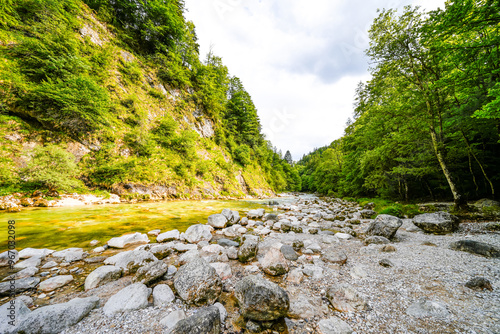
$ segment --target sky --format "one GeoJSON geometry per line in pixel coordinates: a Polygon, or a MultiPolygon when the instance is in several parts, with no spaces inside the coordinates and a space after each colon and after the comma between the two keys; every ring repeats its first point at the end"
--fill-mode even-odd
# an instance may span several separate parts
{"type": "Polygon", "coordinates": [[[352,116],[355,91],[358,82],[369,80],[369,59],[363,54],[369,45],[368,30],[379,8],[402,8],[406,5],[419,5],[428,11],[444,6],[444,0],[259,0],[185,0],[187,19],[194,22],[200,48],[200,56],[203,61],[209,50],[221,58],[231,74],[240,78],[257,108],[264,134],[283,154],[289,149],[295,161],[316,148],[328,145],[334,140],[342,137],[347,120],[352,116]]]}

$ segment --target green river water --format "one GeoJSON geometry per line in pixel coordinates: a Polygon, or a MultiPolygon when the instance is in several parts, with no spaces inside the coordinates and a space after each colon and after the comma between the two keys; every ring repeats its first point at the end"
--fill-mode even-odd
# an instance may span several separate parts
{"type": "MultiPolygon", "coordinates": [[[[66,207],[42,208],[26,208],[17,213],[0,213],[1,229],[0,234],[1,238],[0,252],[7,250],[8,220],[15,220],[16,249],[20,250],[28,247],[60,250],[71,247],[79,247],[90,250],[89,242],[95,239],[100,241],[100,245],[105,244],[110,238],[120,236],[126,233],[135,232],[144,233],[158,228],[163,232],[174,229],[184,232],[191,224],[206,223],[208,215],[219,213],[225,208],[239,211],[241,216],[251,209],[265,208],[268,213],[274,209],[266,204],[269,200],[243,200],[221,201],[216,200],[198,201],[182,201],[152,202],[133,204],[116,204],[66,207]]],[[[150,237],[152,243],[154,238],[150,237]]]]}

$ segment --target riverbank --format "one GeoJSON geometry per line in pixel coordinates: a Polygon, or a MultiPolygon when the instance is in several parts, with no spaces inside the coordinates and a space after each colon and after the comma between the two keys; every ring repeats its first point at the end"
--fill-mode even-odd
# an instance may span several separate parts
{"type": "Polygon", "coordinates": [[[429,214],[411,219],[402,219],[381,214],[372,220],[371,208],[336,199],[321,199],[314,198],[278,206],[284,213],[265,213],[260,210],[247,211],[242,219],[234,211],[226,210],[180,233],[175,231],[149,231],[158,235],[154,244],[145,234],[130,235],[106,241],[109,248],[96,246],[92,252],[75,249],[60,252],[40,251],[21,251],[20,256],[31,262],[38,271],[17,284],[27,284],[22,302],[33,310],[20,312],[19,326],[33,332],[41,320],[54,331],[67,334],[88,333],[155,333],[159,332],[190,333],[194,325],[204,324],[206,332],[215,333],[493,333],[499,332],[500,296],[499,292],[500,266],[498,223],[478,223],[460,222],[448,214],[429,214]],[[58,310],[68,307],[68,302],[78,317],[67,316],[64,323],[53,323],[58,310]],[[257,298],[251,291],[266,291],[257,298]],[[215,303],[215,308],[206,308],[215,303]],[[258,299],[258,305],[251,302],[258,299]]]}

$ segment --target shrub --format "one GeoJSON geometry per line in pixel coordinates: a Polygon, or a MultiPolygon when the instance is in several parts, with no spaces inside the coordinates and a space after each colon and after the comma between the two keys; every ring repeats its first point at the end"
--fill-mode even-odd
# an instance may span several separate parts
{"type": "Polygon", "coordinates": [[[243,166],[245,166],[251,163],[252,159],[251,158],[251,148],[247,145],[242,145],[238,147],[237,147],[234,153],[235,160],[243,166]]]}
{"type": "Polygon", "coordinates": [[[33,152],[34,154],[27,167],[22,170],[22,174],[27,180],[35,183],[44,188],[51,190],[60,190],[67,191],[74,187],[78,186],[78,182],[75,180],[78,170],[73,155],[56,145],[49,145],[44,147],[40,146],[35,148],[33,152]]]}

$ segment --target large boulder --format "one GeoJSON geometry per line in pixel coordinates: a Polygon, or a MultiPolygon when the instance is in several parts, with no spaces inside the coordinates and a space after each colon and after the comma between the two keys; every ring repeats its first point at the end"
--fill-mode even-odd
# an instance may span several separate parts
{"type": "Polygon", "coordinates": [[[19,252],[19,258],[24,259],[32,257],[38,257],[43,258],[55,252],[54,250],[48,249],[25,248],[19,252]]]}
{"type": "Polygon", "coordinates": [[[462,251],[487,257],[494,258],[500,258],[500,249],[492,245],[486,243],[470,240],[459,240],[461,241],[454,242],[449,245],[450,249],[458,251],[462,251]]]}
{"type": "Polygon", "coordinates": [[[163,307],[168,306],[175,300],[175,296],[173,292],[169,286],[165,284],[159,284],[154,287],[153,292],[153,300],[154,306],[163,307]]]}
{"type": "Polygon", "coordinates": [[[265,209],[253,209],[255,210],[251,210],[247,213],[247,217],[250,219],[258,219],[262,218],[265,214],[265,209]]]}
{"type": "Polygon", "coordinates": [[[208,218],[207,224],[215,228],[219,228],[220,229],[225,228],[228,222],[228,220],[224,215],[220,214],[212,214],[214,215],[210,215],[208,218]]]}
{"type": "Polygon", "coordinates": [[[24,302],[18,297],[16,299],[6,303],[0,306],[0,333],[9,334],[13,334],[18,333],[17,328],[19,324],[25,317],[31,313],[31,312],[24,302]]]}
{"type": "MultiPolygon", "coordinates": [[[[55,252],[51,254],[53,256],[51,257],[59,258],[65,261],[66,262],[70,262],[79,261],[83,259],[87,254],[88,253],[84,252],[82,248],[69,248],[64,250],[55,252]]],[[[32,256],[31,259],[33,258],[32,256]]]]}
{"type": "Polygon", "coordinates": [[[39,287],[37,288],[44,292],[50,292],[67,284],[73,281],[73,279],[74,279],[72,275],[61,275],[53,277],[52,277],[40,283],[39,287]]]}
{"type": "Polygon", "coordinates": [[[217,300],[221,293],[222,289],[222,283],[220,278],[217,274],[215,269],[208,264],[203,258],[195,258],[190,262],[180,267],[174,278],[174,286],[181,299],[182,299],[188,303],[196,305],[212,304],[217,300]]]}
{"type": "Polygon", "coordinates": [[[179,321],[176,324],[168,334],[193,334],[197,333],[210,334],[220,334],[221,332],[220,312],[218,307],[214,306],[209,307],[198,310],[194,315],[179,321]]]}
{"type": "Polygon", "coordinates": [[[142,267],[138,269],[134,278],[133,277],[133,281],[140,282],[144,284],[148,284],[158,279],[164,275],[168,269],[168,265],[164,262],[159,260],[157,261],[151,262],[142,267]]]}
{"type": "Polygon", "coordinates": [[[240,216],[238,211],[236,211],[228,209],[224,209],[221,214],[225,216],[227,219],[229,224],[235,224],[239,222],[240,220],[240,216]]]}
{"type": "Polygon", "coordinates": [[[260,321],[269,321],[281,318],[287,315],[290,305],[289,297],[286,291],[276,284],[269,281],[259,276],[251,275],[244,278],[235,285],[235,296],[238,301],[240,312],[244,318],[260,321]]]}
{"type": "Polygon", "coordinates": [[[15,289],[16,293],[19,293],[29,289],[35,288],[40,282],[40,279],[36,277],[26,277],[28,278],[18,279],[20,280],[15,280],[14,284],[11,284],[11,281],[7,281],[2,283],[0,283],[0,297],[6,296],[10,295],[11,291],[11,289],[15,289]]]}
{"type": "Polygon", "coordinates": [[[12,279],[17,280],[24,278],[31,277],[38,273],[39,269],[35,267],[28,267],[14,274],[8,276],[3,279],[3,281],[12,280],[12,279]]]}
{"type": "Polygon", "coordinates": [[[370,236],[375,235],[384,237],[390,239],[394,236],[399,228],[403,223],[401,219],[397,217],[384,214],[382,214],[377,216],[373,222],[372,221],[365,233],[366,235],[370,236]]]}
{"type": "Polygon", "coordinates": [[[254,259],[258,251],[258,243],[259,242],[254,239],[246,239],[243,244],[239,247],[238,252],[238,260],[243,263],[249,262],[250,261],[254,259]]]}
{"type": "Polygon", "coordinates": [[[106,265],[99,267],[92,272],[88,275],[85,281],[85,290],[89,290],[105,284],[111,282],[120,278],[123,272],[123,268],[115,266],[109,265],[106,265]]]}
{"type": "Polygon", "coordinates": [[[140,309],[147,307],[148,303],[148,299],[150,295],[152,290],[145,285],[141,283],[135,283],[124,288],[110,298],[104,306],[103,311],[107,316],[111,316],[116,313],[140,309]]]}
{"type": "Polygon", "coordinates": [[[129,234],[128,234],[117,237],[110,239],[107,243],[109,247],[114,248],[121,248],[119,249],[125,248],[132,245],[142,244],[146,244],[149,243],[149,239],[147,235],[148,234],[142,234],[138,232],[135,233],[129,234]]]}
{"type": "Polygon", "coordinates": [[[263,257],[258,260],[264,272],[272,276],[277,276],[286,274],[289,270],[287,262],[284,256],[280,250],[276,248],[270,248],[263,257]]]}
{"type": "Polygon", "coordinates": [[[45,306],[37,309],[32,312],[27,314],[20,320],[15,332],[16,333],[24,333],[29,334],[42,333],[46,334],[53,333],[59,333],[65,329],[76,324],[89,314],[91,310],[97,307],[99,303],[99,297],[88,297],[86,298],[76,298],[64,303],[45,306]]]}
{"type": "Polygon", "coordinates": [[[327,297],[330,302],[334,308],[338,311],[343,312],[349,312],[362,311],[367,309],[368,305],[364,299],[350,286],[347,284],[339,284],[328,287],[327,292],[327,297]]]}
{"type": "Polygon", "coordinates": [[[459,226],[459,218],[447,212],[440,211],[435,213],[426,213],[418,215],[413,218],[413,223],[418,227],[426,232],[436,234],[444,234],[451,233],[457,230],[459,226]]]}
{"type": "Polygon", "coordinates": [[[212,238],[212,233],[213,229],[211,226],[207,225],[197,224],[198,225],[193,225],[188,228],[185,232],[181,234],[181,239],[182,239],[190,243],[197,243],[201,241],[207,241],[209,242],[212,238]]]}
{"type": "Polygon", "coordinates": [[[135,250],[131,251],[127,251],[119,253],[111,257],[107,258],[104,262],[104,264],[117,266],[123,269],[125,274],[134,273],[141,267],[147,264],[147,263],[154,262],[158,260],[151,252],[143,250],[135,250]]]}

